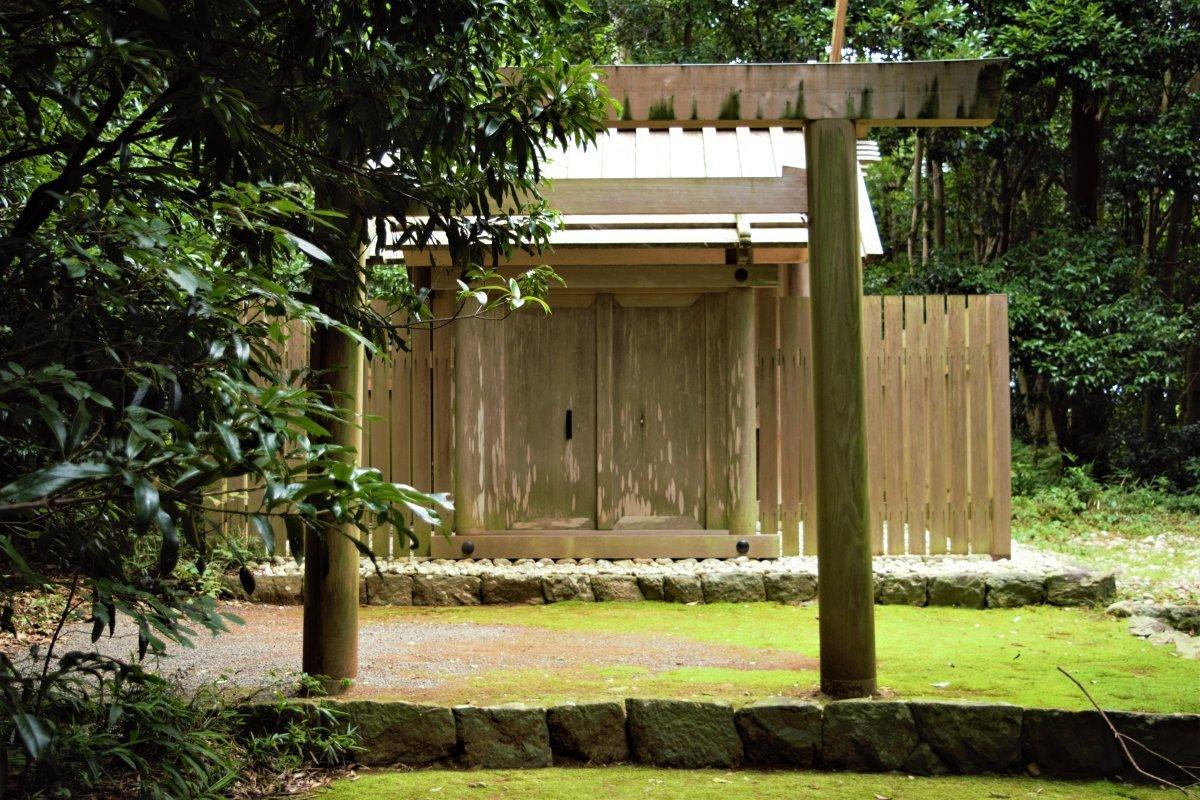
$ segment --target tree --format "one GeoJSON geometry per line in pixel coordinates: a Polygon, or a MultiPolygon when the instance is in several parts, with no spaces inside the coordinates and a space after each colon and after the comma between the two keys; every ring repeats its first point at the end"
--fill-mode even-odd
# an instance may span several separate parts
{"type": "MultiPolygon", "coordinates": [[[[191,595],[184,571],[203,572],[215,546],[208,516],[224,479],[245,475],[265,487],[264,502],[248,518],[270,549],[270,519],[283,519],[295,553],[305,535],[318,564],[339,548],[358,561],[358,533],[386,523],[408,533],[412,514],[434,521],[447,499],[381,481],[378,472],[359,468],[346,444],[355,419],[348,398],[331,390],[348,341],[364,348],[403,344],[406,331],[367,306],[360,259],[367,219],[396,214],[406,241],[422,244],[442,230],[468,283],[477,285],[489,258],[515,246],[537,247],[554,223],[542,206],[517,200],[534,191],[545,144],[593,137],[606,106],[589,67],[569,65],[550,43],[567,7],[556,0],[425,3],[158,2],[154,0],[80,0],[68,4],[9,3],[0,14],[0,100],[7,123],[0,133],[0,277],[7,299],[0,317],[0,543],[10,568],[35,586],[63,585],[69,610],[82,602],[99,637],[125,612],[140,631],[143,652],[189,636],[189,623],[220,630],[224,622],[209,600],[191,595]],[[307,386],[281,373],[275,350],[291,320],[311,326],[323,360],[307,386]]],[[[1,696],[28,759],[49,758],[55,734],[44,683],[5,661],[1,696]]],[[[395,300],[416,320],[428,315],[421,292],[407,285],[395,300]]],[[[488,302],[506,302],[505,289],[489,284],[488,302]]]]}

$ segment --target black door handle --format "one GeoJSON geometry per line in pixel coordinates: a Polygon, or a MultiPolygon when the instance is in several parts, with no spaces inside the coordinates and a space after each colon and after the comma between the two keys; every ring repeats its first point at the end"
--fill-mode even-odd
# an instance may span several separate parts
{"type": "Polygon", "coordinates": [[[565,413],[565,423],[564,427],[565,431],[565,437],[567,440],[571,440],[573,435],[573,415],[571,409],[567,409],[565,413]]]}

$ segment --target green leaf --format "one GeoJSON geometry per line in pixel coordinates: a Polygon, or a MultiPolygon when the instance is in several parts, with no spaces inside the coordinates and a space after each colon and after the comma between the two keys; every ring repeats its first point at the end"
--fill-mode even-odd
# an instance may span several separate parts
{"type": "Polygon", "coordinates": [[[145,12],[161,20],[165,21],[169,19],[169,15],[167,9],[157,0],[133,0],[136,6],[145,12]]]}
{"type": "Polygon", "coordinates": [[[302,563],[304,550],[304,540],[306,524],[302,517],[295,515],[287,515],[284,520],[289,549],[294,560],[298,563],[302,563]]]}
{"type": "Polygon", "coordinates": [[[162,535],[162,543],[160,549],[158,570],[160,578],[165,578],[171,575],[178,561],[180,548],[180,542],[177,530],[171,517],[166,511],[159,509],[155,516],[155,522],[162,535]]]}
{"type": "Polygon", "coordinates": [[[245,565],[240,567],[238,574],[239,581],[247,595],[253,595],[255,588],[255,577],[249,568],[245,565]]]}
{"type": "Polygon", "coordinates": [[[39,408],[39,413],[42,418],[50,429],[61,450],[65,451],[67,442],[67,434],[64,417],[57,408],[51,405],[45,404],[39,408]]]}
{"type": "Polygon", "coordinates": [[[275,555],[275,542],[274,533],[266,517],[260,514],[251,514],[249,518],[251,523],[263,544],[266,552],[269,557],[275,555]]]}
{"type": "Polygon", "coordinates": [[[332,259],[327,253],[316,245],[290,232],[286,232],[287,237],[301,250],[306,254],[319,261],[326,263],[331,263],[332,259]]]}
{"type": "Polygon", "coordinates": [[[135,521],[139,528],[144,530],[159,512],[160,502],[159,492],[151,482],[142,477],[138,477],[134,484],[134,499],[135,521]]]}
{"type": "Polygon", "coordinates": [[[21,712],[13,715],[12,719],[17,736],[31,759],[40,760],[50,746],[51,740],[40,719],[28,713],[21,712]]]}
{"type": "Polygon", "coordinates": [[[112,466],[100,463],[85,463],[79,464],[64,462],[26,475],[0,489],[0,499],[11,503],[24,502],[48,496],[79,481],[108,476],[115,472],[112,466]]]}
{"type": "Polygon", "coordinates": [[[166,268],[167,275],[186,293],[190,296],[195,294],[199,288],[211,289],[211,283],[207,280],[198,276],[190,270],[183,266],[176,264],[166,268]]]}
{"type": "Polygon", "coordinates": [[[232,460],[239,463],[242,459],[242,451],[237,437],[231,427],[225,423],[217,423],[216,428],[232,460]]]}

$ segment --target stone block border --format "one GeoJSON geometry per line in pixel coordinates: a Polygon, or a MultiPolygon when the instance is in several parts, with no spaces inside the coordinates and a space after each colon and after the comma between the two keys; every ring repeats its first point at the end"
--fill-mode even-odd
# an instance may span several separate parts
{"type": "MultiPolygon", "coordinates": [[[[343,711],[362,741],[358,761],[369,766],[438,766],[468,768],[536,768],[559,764],[639,763],[665,767],[700,768],[762,767],[932,774],[1026,773],[1064,777],[1142,779],[1128,761],[1100,713],[961,702],[854,700],[823,703],[789,698],[772,698],[736,709],[724,703],[653,699],[563,704],[547,708],[517,704],[488,707],[460,706],[452,708],[395,702],[321,700],[343,711]]],[[[1184,778],[1171,764],[1200,765],[1200,714],[1168,715],[1108,712],[1119,731],[1146,746],[1146,751],[1133,746],[1141,767],[1170,781],[1184,778]]],[[[248,730],[263,732],[296,720],[294,709],[282,717],[277,705],[256,704],[246,707],[248,730]]]]}
{"type": "MultiPolygon", "coordinates": [[[[774,571],[757,566],[699,568],[681,572],[645,565],[586,572],[548,565],[488,565],[464,574],[427,561],[401,567],[385,564],[382,573],[367,570],[360,580],[360,601],[365,605],[396,606],[459,606],[489,604],[538,604],[568,601],[605,602],[663,601],[688,604],[761,602],[804,603],[817,599],[818,578],[814,571],[774,571]]],[[[1114,575],[1072,570],[1039,574],[1010,570],[984,571],[951,571],[941,570],[875,573],[875,599],[878,604],[980,608],[1007,608],[1043,604],[1063,606],[1100,606],[1112,603],[1116,590],[1114,575]]],[[[302,603],[303,575],[291,570],[286,574],[257,574],[253,601],[278,605],[302,603]]],[[[232,595],[245,597],[235,575],[226,582],[232,595]]]]}

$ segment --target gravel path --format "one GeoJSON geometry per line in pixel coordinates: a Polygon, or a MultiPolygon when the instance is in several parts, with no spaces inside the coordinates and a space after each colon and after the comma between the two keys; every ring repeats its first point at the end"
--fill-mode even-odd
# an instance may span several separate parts
{"type": "MultiPolygon", "coordinates": [[[[635,666],[658,672],[686,666],[795,670],[816,668],[816,661],[785,652],[722,646],[630,632],[621,635],[556,631],[551,635],[543,628],[459,622],[435,610],[410,610],[400,617],[382,619],[364,616],[360,623],[360,671],[354,694],[358,696],[399,692],[416,701],[435,694],[450,682],[489,670],[536,669],[559,670],[575,667],[635,666]]],[[[195,649],[173,648],[169,657],[147,660],[153,668],[191,687],[225,678],[234,686],[257,687],[273,675],[283,678],[298,671],[300,665],[302,608],[294,606],[271,606],[239,603],[221,606],[246,621],[217,637],[197,636],[195,649]]],[[[62,646],[64,652],[70,649],[98,650],[121,658],[137,650],[136,630],[119,620],[115,637],[102,637],[94,647],[89,638],[90,625],[72,629],[62,646]]]]}

